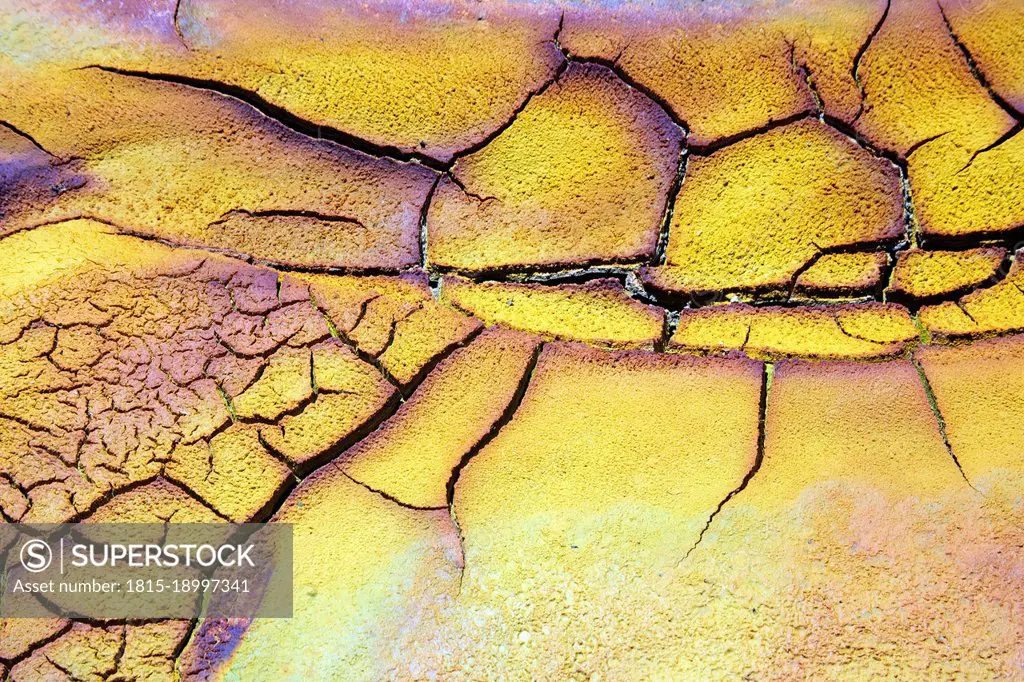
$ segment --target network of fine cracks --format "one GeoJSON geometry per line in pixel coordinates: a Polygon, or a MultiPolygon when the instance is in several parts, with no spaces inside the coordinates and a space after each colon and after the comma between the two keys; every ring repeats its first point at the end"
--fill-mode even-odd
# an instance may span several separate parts
{"type": "MultiPolygon", "coordinates": [[[[641,261],[620,263],[604,261],[558,266],[548,269],[514,268],[462,274],[476,281],[523,282],[553,286],[578,284],[609,276],[622,282],[625,293],[644,303],[661,305],[667,312],[659,351],[663,350],[678,323],[680,311],[726,300],[744,300],[754,305],[806,305],[794,298],[799,277],[825,254],[886,250],[889,263],[877,289],[859,300],[884,301],[897,254],[918,243],[913,203],[907,180],[907,159],[917,150],[948,133],[941,133],[916,143],[902,156],[876,148],[852,126],[828,116],[809,67],[797,62],[791,43],[791,64],[800,73],[815,102],[815,112],[803,112],[700,146],[684,142],[667,196],[654,253],[641,261]],[[875,242],[817,248],[817,253],[792,274],[784,299],[753,290],[716,291],[710,299],[692,298],[681,305],[656,291],[648,291],[635,273],[639,265],[665,265],[669,232],[679,191],[685,181],[688,157],[712,154],[728,146],[811,116],[840,132],[876,157],[884,159],[899,168],[904,195],[905,238],[891,243],[875,242]]],[[[99,65],[83,67],[127,77],[141,78],[195,88],[240,101],[287,128],[308,137],[322,140],[377,158],[422,165],[436,175],[419,213],[419,270],[429,271],[434,286],[441,271],[432,267],[427,258],[427,217],[441,177],[448,177],[467,194],[485,202],[496,199],[471,194],[452,171],[459,159],[482,149],[508,129],[532,101],[556,83],[571,63],[595,63],[609,68],[618,79],[658,104],[687,137],[688,128],[684,119],[662,97],[630,76],[615,59],[583,59],[571,54],[558,41],[564,22],[564,14],[552,39],[563,57],[552,77],[525,96],[508,119],[475,144],[442,161],[430,156],[374,143],[338,129],[307,121],[251,91],[228,83],[165,73],[153,73],[99,65]]],[[[292,490],[309,474],[327,464],[340,467],[346,451],[385,423],[443,360],[475,339],[480,330],[446,348],[426,364],[412,383],[403,388],[376,357],[359,348],[314,299],[313,304],[326,319],[333,335],[376,369],[399,390],[394,400],[349,438],[335,445],[327,455],[299,468],[264,442],[264,447],[293,473],[253,521],[272,519],[292,490]]],[[[397,505],[418,513],[447,509],[463,550],[459,589],[466,569],[463,534],[456,517],[455,494],[461,472],[514,417],[530,384],[543,344],[538,344],[509,403],[487,433],[462,456],[446,483],[447,507],[416,507],[340,472],[355,483],[397,505]]],[[[411,269],[301,268],[260,260],[235,251],[181,243],[118,226],[100,216],[80,216],[109,225],[122,235],[153,241],[167,246],[213,252],[285,271],[365,275],[396,275],[411,269]]],[[[696,550],[722,509],[746,489],[763,464],[766,414],[774,373],[773,363],[763,363],[759,409],[756,459],[739,484],[717,504],[680,564],[696,550]]],[[[994,91],[943,12],[943,20],[974,75],[996,102],[1015,118],[1017,124],[995,142],[975,152],[962,171],[980,155],[995,148],[1024,129],[1024,117],[994,91]]],[[[910,353],[947,451],[965,480],[972,487],[947,438],[946,425],[925,372],[910,353]]],[[[865,93],[858,73],[862,59],[889,16],[890,0],[856,55],[850,74],[862,97],[854,124],[863,112],[865,93]]],[[[227,212],[251,216],[292,215],[327,221],[361,223],[355,218],[304,211],[251,211],[241,208],[227,212]]],[[[984,235],[950,245],[961,250],[991,243],[1010,243],[1016,236],[1005,233],[984,235]]],[[[926,302],[958,301],[962,295],[999,283],[1009,270],[1005,263],[998,277],[926,302]]],[[[67,633],[71,624],[36,644],[16,660],[2,662],[9,667],[67,633]]],[[[0,124],[51,156],[31,135],[0,120],[0,124]]],[[[180,1],[174,9],[174,30],[184,46],[190,48],[179,26],[180,1]]],[[[178,481],[174,481],[184,492],[217,513],[194,491],[178,481]]],[[[82,519],[116,494],[112,492],[81,514],[82,519]]],[[[152,482],[156,477],[117,490],[116,495],[152,482]]],[[[25,230],[74,219],[66,218],[30,226],[25,230]]],[[[365,315],[369,299],[363,303],[355,327],[365,315]]],[[[831,301],[812,300],[813,305],[831,305],[831,301]]],[[[189,641],[187,636],[174,656],[178,656],[189,641]]],[[[235,422],[229,397],[223,396],[235,422]]],[[[393,339],[398,319],[390,331],[393,339]]]]}

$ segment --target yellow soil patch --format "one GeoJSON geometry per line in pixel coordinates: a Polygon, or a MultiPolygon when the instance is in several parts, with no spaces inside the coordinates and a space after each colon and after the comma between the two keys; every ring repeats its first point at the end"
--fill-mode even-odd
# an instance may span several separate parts
{"type": "Polygon", "coordinates": [[[973,249],[962,251],[929,251],[917,249],[901,252],[898,257],[886,295],[915,299],[925,299],[970,289],[995,276],[1006,254],[1006,249],[994,247],[973,249]]]}
{"type": "Polygon", "coordinates": [[[1005,278],[993,286],[974,291],[963,296],[957,301],[922,307],[919,313],[920,321],[932,335],[943,337],[963,337],[989,335],[1024,329],[1024,275],[1024,253],[1018,253],[1005,278]]]}
{"type": "Polygon", "coordinates": [[[797,278],[796,291],[816,295],[828,295],[837,296],[868,293],[879,286],[883,268],[888,264],[888,255],[883,251],[872,252],[829,253],[822,256],[797,278]]]}
{"type": "Polygon", "coordinates": [[[481,150],[459,159],[452,170],[453,180],[443,176],[435,193],[427,218],[427,258],[430,265],[467,270],[501,269],[631,260],[654,253],[668,190],[675,177],[682,132],[654,102],[622,82],[603,66],[573,64],[552,86],[533,99],[506,130],[481,150]]]}
{"type": "Polygon", "coordinates": [[[853,75],[854,65],[859,51],[885,12],[887,0],[851,3],[844,0],[797,0],[785,7],[780,7],[775,20],[789,37],[794,46],[793,60],[812,84],[820,99],[820,104],[826,114],[850,124],[857,118],[862,106],[861,90],[853,75]]]}
{"type": "Polygon", "coordinates": [[[1007,509],[987,507],[980,496],[967,486],[944,446],[924,389],[911,363],[903,360],[889,363],[779,363],[769,392],[763,464],[746,489],[725,505],[690,558],[685,574],[673,583],[672,601],[689,605],[691,617],[665,628],[677,654],[653,669],[670,680],[667,670],[697,671],[701,678],[748,676],[771,680],[889,678],[922,666],[938,677],[997,677],[1012,674],[1022,622],[1019,616],[1007,616],[1019,590],[1013,579],[1020,559],[999,556],[1021,538],[1020,530],[1007,523],[1007,509]],[[736,637],[758,634],[743,647],[735,647],[736,637]],[[943,642],[934,640],[935,627],[946,634],[943,642]]]}
{"type": "Polygon", "coordinates": [[[672,14],[653,11],[649,25],[627,14],[610,21],[587,8],[587,12],[569,12],[560,42],[573,54],[613,61],[633,81],[656,93],[688,127],[690,144],[705,145],[814,109],[814,102],[810,92],[791,63],[791,49],[784,34],[756,9],[749,18],[735,14],[724,19],[696,10],[681,10],[672,14]]]}
{"type": "Polygon", "coordinates": [[[10,619],[0,619],[0,660],[10,660],[22,656],[36,644],[53,636],[66,627],[69,621],[65,619],[38,619],[12,618],[10,619]]]}
{"type": "Polygon", "coordinates": [[[468,346],[457,351],[439,365],[394,416],[347,454],[342,469],[349,476],[406,504],[418,507],[445,507],[447,503],[447,484],[460,460],[480,443],[506,411],[525,378],[538,344],[538,339],[519,333],[493,329],[483,333],[468,346]]]}
{"type": "Polygon", "coordinates": [[[616,279],[595,280],[580,284],[545,285],[498,282],[475,282],[450,275],[442,280],[441,300],[491,325],[498,324],[538,334],[550,340],[580,341],[611,348],[652,348],[662,338],[665,311],[657,307],[644,304],[631,298],[616,279]]]}
{"type": "Polygon", "coordinates": [[[300,275],[311,284],[311,293],[316,303],[330,318],[340,336],[375,358],[399,385],[405,389],[417,383],[439,357],[484,327],[479,321],[439,304],[432,297],[423,272],[395,277],[338,277],[327,275],[300,275]]]}
{"type": "Polygon", "coordinates": [[[188,56],[154,60],[154,67],[239,85],[311,122],[335,128],[373,143],[446,160],[458,151],[478,143],[503,124],[526,97],[552,77],[562,58],[553,41],[558,21],[558,12],[521,12],[492,8],[483,14],[470,3],[451,3],[441,21],[429,8],[365,7],[308,1],[268,7],[260,3],[206,0],[182,4],[179,19],[184,40],[194,48],[188,56]]]}
{"type": "Polygon", "coordinates": [[[667,249],[666,266],[646,269],[645,280],[660,290],[683,293],[725,290],[788,290],[794,273],[824,248],[895,239],[900,235],[903,210],[898,169],[874,156],[837,131],[814,120],[805,120],[746,139],[706,157],[690,158],[686,178],[676,200],[667,249]]]}
{"type": "MultiPolygon", "coordinates": [[[[485,529],[512,531],[526,519],[534,519],[552,535],[546,559],[560,557],[567,567],[578,565],[569,546],[574,539],[594,549],[634,546],[636,562],[657,564],[678,559],[693,542],[704,520],[720,499],[739,483],[755,460],[757,435],[757,406],[761,380],[760,364],[752,361],[664,356],[635,352],[606,353],[577,345],[546,345],[522,404],[509,424],[464,468],[456,489],[455,510],[467,542],[467,556],[492,550],[506,551],[489,539],[485,529]],[[677,520],[677,534],[667,546],[643,532],[626,532],[629,525],[664,520],[666,514],[677,520]],[[635,502],[637,515],[613,520],[617,506],[635,502]],[[589,524],[608,513],[611,524],[602,530],[589,524]],[[701,399],[682,400],[687,394],[701,399]]],[[[525,574],[536,567],[521,566],[525,574]]],[[[479,578],[488,572],[480,566],[479,578]]]]}
{"type": "Polygon", "coordinates": [[[3,232],[68,217],[90,216],[114,223],[123,230],[162,237],[180,243],[221,248],[287,264],[310,267],[403,268],[419,261],[419,214],[435,175],[419,166],[375,158],[292,132],[234,99],[182,86],[87,69],[38,73],[7,73],[11,81],[0,95],[0,107],[5,119],[30,134],[53,155],[78,158],[76,175],[55,188],[48,203],[8,205],[3,232]]]}
{"type": "MultiPolygon", "coordinates": [[[[665,572],[685,555],[718,502],[741,482],[756,458],[760,364],[749,361],[668,357],[634,351],[610,353],[579,346],[547,345],[521,407],[500,434],[464,468],[456,489],[455,510],[464,540],[467,570],[457,599],[440,620],[407,638],[397,677],[415,677],[414,670],[432,670],[450,681],[471,679],[483,669],[514,670],[533,679],[574,679],[574,666],[620,655],[622,667],[638,662],[612,639],[647,631],[649,609],[618,610],[607,595],[626,598],[660,589],[665,572]],[[573,624],[574,633],[568,637],[560,623],[573,624]]],[[[624,676],[599,669],[608,680],[647,676],[649,667],[624,676]]]]}
{"type": "Polygon", "coordinates": [[[913,494],[927,500],[965,484],[943,444],[927,395],[911,362],[904,360],[878,364],[785,362],[776,365],[766,422],[765,463],[744,503],[769,507],[774,504],[793,503],[817,482],[840,481],[862,484],[881,491],[913,494]],[[901,419],[891,419],[890,410],[901,415],[901,419]]]}
{"type": "Polygon", "coordinates": [[[1001,135],[994,130],[988,138],[969,144],[952,135],[943,136],[921,147],[908,158],[908,176],[921,233],[925,239],[954,240],[973,237],[997,236],[1024,224],[1024,134],[1018,133],[988,150],[1000,140],[1001,135]]]}
{"type": "Polygon", "coordinates": [[[160,244],[119,237],[113,228],[90,220],[73,220],[61,224],[23,232],[5,237],[0,252],[0,298],[5,299],[28,294],[45,287],[93,271],[131,265],[143,268],[167,261],[173,250],[160,244]]]}
{"type": "Polygon", "coordinates": [[[408,653],[395,646],[410,623],[431,622],[440,604],[450,599],[457,586],[461,563],[457,537],[447,512],[407,510],[353,482],[335,468],[327,468],[305,480],[274,519],[294,526],[294,616],[289,619],[256,619],[249,624],[207,619],[200,627],[192,647],[184,656],[181,664],[187,678],[193,674],[219,680],[248,679],[305,680],[334,675],[339,680],[379,680],[408,653]]]}
{"type": "MultiPolygon", "coordinates": [[[[397,398],[399,393],[373,367],[359,359],[350,348],[337,342],[329,342],[313,347],[311,357],[312,401],[299,412],[286,415],[275,423],[260,427],[260,435],[267,446],[294,464],[308,470],[332,454],[339,453],[366,433],[397,398]]],[[[304,371],[294,379],[306,378],[304,371]]]]}
{"type": "Polygon", "coordinates": [[[930,0],[905,0],[892,3],[886,20],[863,56],[857,72],[865,94],[863,114],[856,120],[856,128],[876,145],[904,155],[916,145],[938,135],[948,135],[966,147],[977,150],[1008,130],[1014,122],[989,96],[986,90],[972,75],[967,62],[949,34],[937,3],[930,0]]]}
{"type": "Polygon", "coordinates": [[[1024,487],[1024,434],[1019,426],[1024,418],[1024,338],[1016,336],[977,342],[957,347],[930,347],[918,349],[916,355],[934,392],[938,407],[944,419],[947,436],[965,474],[972,484],[987,494],[1000,491],[1010,500],[1019,499],[1024,487]]]}
{"type": "MultiPolygon", "coordinates": [[[[0,422],[0,508],[7,518],[30,522],[59,522],[88,514],[112,492],[111,509],[129,512],[137,503],[115,499],[119,490],[161,476],[195,494],[217,512],[236,521],[246,521],[268,509],[292,477],[291,466],[302,474],[362,437],[397,405],[398,392],[387,377],[409,389],[441,356],[483,325],[432,300],[423,273],[392,278],[294,277],[219,256],[180,249],[116,234],[92,221],[71,221],[14,234],[0,242],[0,263],[8,266],[0,288],[0,399],[5,404],[0,422]],[[333,327],[313,302],[340,324],[333,327]]],[[[160,513],[180,500],[184,512],[193,500],[173,494],[160,513]]]]}
{"type": "Polygon", "coordinates": [[[244,522],[256,516],[276,500],[292,472],[285,465],[269,454],[259,441],[256,428],[239,426],[231,428],[213,437],[210,441],[178,447],[175,453],[175,459],[167,465],[166,472],[171,479],[179,481],[200,496],[222,515],[236,522],[244,522]]]}
{"type": "Polygon", "coordinates": [[[190,496],[179,487],[163,479],[158,479],[152,482],[116,496],[89,516],[87,521],[94,523],[139,523],[158,524],[170,522],[179,523],[217,523],[225,520],[201,502],[190,496]]]}
{"type": "Polygon", "coordinates": [[[481,7],[475,2],[450,2],[440,14],[435,6],[357,5],[304,0],[271,6],[255,1],[202,0],[113,6],[19,0],[0,13],[0,53],[34,69],[49,64],[62,69],[98,64],[221,82],[226,89],[240,88],[316,128],[332,128],[385,149],[447,160],[455,153],[479,143],[511,117],[518,106],[552,77],[562,59],[553,40],[559,19],[558,8],[481,7]]]}
{"type": "Polygon", "coordinates": [[[998,94],[1019,111],[1024,111],[1024,6],[1013,2],[993,2],[985,0],[942,0],[941,5],[958,39],[966,46],[986,80],[998,94]]]}
{"type": "Polygon", "coordinates": [[[753,357],[771,360],[788,357],[873,359],[893,356],[903,352],[906,344],[917,339],[918,332],[905,308],[891,304],[867,303],[829,306],[771,307],[755,307],[743,304],[716,306],[682,311],[678,326],[669,343],[669,349],[717,353],[732,351],[742,351],[753,357]]]}
{"type": "Polygon", "coordinates": [[[379,355],[380,364],[387,369],[400,385],[407,388],[421,379],[432,367],[432,361],[482,328],[481,322],[442,306],[436,305],[420,308],[407,317],[396,322],[393,342],[379,355]]]}

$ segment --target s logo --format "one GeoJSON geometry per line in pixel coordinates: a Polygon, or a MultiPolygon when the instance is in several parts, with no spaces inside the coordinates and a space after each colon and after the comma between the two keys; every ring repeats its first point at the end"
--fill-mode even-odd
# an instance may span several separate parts
{"type": "Polygon", "coordinates": [[[34,539],[25,543],[22,547],[20,553],[20,560],[23,567],[30,572],[37,573],[47,569],[52,561],[52,551],[47,543],[42,540],[34,539]]]}

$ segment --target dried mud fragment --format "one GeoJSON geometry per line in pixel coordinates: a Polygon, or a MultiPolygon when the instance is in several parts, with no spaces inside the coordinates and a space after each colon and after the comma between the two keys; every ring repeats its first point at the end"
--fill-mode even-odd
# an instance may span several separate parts
{"type": "Polygon", "coordinates": [[[863,113],[855,120],[856,129],[875,145],[905,156],[918,145],[937,136],[949,136],[965,147],[979,149],[1010,129],[1015,121],[989,95],[971,72],[969,65],[950,35],[938,4],[931,0],[892,0],[886,19],[863,55],[859,65],[858,74],[864,93],[863,113]]]}
{"type": "Polygon", "coordinates": [[[956,251],[931,251],[916,249],[899,252],[886,295],[891,299],[925,300],[967,291],[980,285],[996,276],[1006,255],[1006,249],[999,247],[991,247],[956,251]]]}
{"type": "Polygon", "coordinates": [[[0,660],[5,662],[20,658],[41,642],[49,640],[69,626],[70,621],[65,619],[19,618],[0,619],[0,660]]]}
{"type": "Polygon", "coordinates": [[[817,121],[808,119],[766,132],[688,162],[687,176],[677,197],[670,230],[665,265],[646,268],[642,274],[648,284],[668,294],[704,294],[722,291],[788,291],[794,275],[822,251],[861,244],[891,241],[902,236],[902,196],[898,169],[887,161],[875,157],[837,131],[817,121]]]}
{"type": "Polygon", "coordinates": [[[633,7],[623,13],[605,12],[589,7],[568,10],[560,42],[572,55],[614,63],[618,70],[650,92],[654,92],[688,128],[688,142],[699,147],[719,142],[814,109],[814,101],[802,77],[792,65],[790,41],[769,10],[743,14],[738,11],[708,11],[691,7],[672,10],[633,7]]]}
{"type": "Polygon", "coordinates": [[[300,413],[287,415],[275,423],[260,428],[260,436],[267,446],[297,467],[307,470],[334,454],[340,453],[367,433],[384,415],[389,414],[398,398],[398,392],[378,371],[358,358],[352,350],[336,342],[327,342],[314,347],[312,353],[312,377],[314,393],[312,400],[300,413]]]}
{"type": "Polygon", "coordinates": [[[293,266],[399,270],[419,262],[419,213],[436,175],[421,166],[378,158],[291,131],[236,99],[181,85],[87,68],[10,74],[12,83],[0,95],[0,112],[54,154],[75,158],[79,181],[64,186],[50,202],[31,202],[31,191],[15,206],[8,198],[0,229],[4,233],[44,222],[83,216],[95,217],[129,231],[188,245],[219,248],[293,266]]]}
{"type": "Polygon", "coordinates": [[[479,144],[508,121],[525,100],[553,77],[563,58],[552,41],[560,17],[555,8],[478,7],[473,3],[449,2],[439,17],[438,8],[413,4],[367,7],[310,0],[269,7],[259,2],[203,0],[182,4],[178,16],[183,38],[193,48],[189,56],[155,60],[152,67],[240,87],[314,126],[331,128],[380,148],[447,161],[457,152],[479,144]],[[331,96],[344,91],[344,98],[331,96]]]}
{"type": "Polygon", "coordinates": [[[432,304],[418,309],[407,317],[396,322],[393,339],[378,357],[379,361],[404,389],[409,389],[421,380],[439,358],[482,329],[483,325],[479,321],[432,302],[432,304]]]}
{"type": "MultiPolygon", "coordinates": [[[[644,646],[642,651],[620,644],[639,633],[659,632],[653,640],[667,644],[679,627],[669,621],[673,567],[696,542],[711,512],[741,482],[757,458],[759,392],[762,384],[761,364],[747,360],[667,356],[637,351],[606,352],[581,345],[546,344],[523,401],[509,423],[463,468],[455,489],[454,511],[462,533],[467,566],[458,597],[437,623],[429,623],[404,641],[397,678],[415,677],[414,669],[437,670],[447,679],[468,680],[481,670],[508,669],[535,679],[559,679],[568,659],[585,675],[598,672],[606,679],[634,679],[676,669],[662,660],[650,661],[662,648],[644,646]],[[574,623],[569,637],[559,623],[574,623]]],[[[672,644],[665,657],[676,657],[689,648],[672,644]]]]}
{"type": "Polygon", "coordinates": [[[922,307],[919,313],[920,320],[929,333],[940,338],[959,338],[1003,334],[1024,329],[1024,252],[1018,252],[1005,278],[990,287],[978,289],[963,296],[956,301],[949,301],[922,307]]]}
{"type": "Polygon", "coordinates": [[[456,351],[439,365],[394,416],[347,453],[341,468],[350,477],[405,504],[417,507],[443,507],[447,504],[448,482],[462,458],[472,452],[495,427],[527,379],[540,340],[525,334],[495,328],[484,332],[467,346],[456,351]]]}
{"type": "Polygon", "coordinates": [[[971,56],[979,72],[995,93],[1018,111],[1024,111],[1024,7],[1018,2],[991,2],[980,0],[959,0],[955,2],[944,0],[940,4],[954,34],[971,56]]]}
{"type": "Polygon", "coordinates": [[[632,261],[654,254],[668,193],[676,175],[682,132],[656,103],[618,79],[609,69],[599,65],[573,64],[546,91],[533,98],[507,129],[478,151],[458,159],[449,175],[441,178],[427,216],[427,261],[433,267],[471,271],[547,268],[602,262],[632,261]]]}
{"type": "Polygon", "coordinates": [[[497,568],[506,552],[520,553],[525,544],[499,542],[487,530],[531,534],[517,521],[547,515],[546,532],[561,539],[544,547],[534,545],[540,537],[524,537],[543,564],[570,558],[569,542],[576,538],[609,560],[628,546],[635,560],[654,566],[696,541],[696,533],[720,499],[737,486],[756,458],[757,406],[761,380],[760,363],[747,360],[654,355],[640,351],[605,352],[569,344],[548,344],[543,351],[522,403],[510,422],[463,470],[455,490],[455,510],[466,541],[467,563],[487,572],[471,555],[497,568]],[[653,527],[662,524],[666,514],[677,521],[670,545],[661,545],[653,527]],[[608,521],[607,529],[598,531],[599,518],[608,521]],[[644,405],[644,410],[623,409],[630,404],[644,405]],[[478,555],[490,550],[497,552],[489,557],[478,555]]]}
{"type": "Polygon", "coordinates": [[[997,238],[1014,234],[1024,223],[1024,136],[1018,132],[1008,137],[994,131],[990,136],[978,142],[968,143],[953,135],[944,136],[926,144],[912,154],[908,162],[908,176],[923,243],[930,246],[933,241],[937,244],[974,245],[979,239],[997,238]]]}
{"type": "MultiPolygon", "coordinates": [[[[1013,578],[1021,563],[1011,550],[1022,538],[1006,507],[989,507],[964,480],[945,447],[927,395],[911,362],[903,360],[879,363],[785,361],[777,364],[767,399],[763,461],[748,485],[722,508],[659,601],[651,600],[651,625],[672,622],[661,641],[674,652],[672,657],[637,657],[626,670],[694,671],[701,676],[750,676],[773,680],[842,677],[898,677],[925,667],[941,677],[1011,677],[1024,622],[1013,606],[1020,594],[1013,578]],[[731,645],[741,633],[754,633],[764,643],[738,649],[731,645]],[[942,643],[934,640],[935,626],[945,633],[942,643]]],[[[623,608],[642,608],[642,601],[623,608]]]]}
{"type": "Polygon", "coordinates": [[[891,357],[902,353],[908,344],[917,340],[918,331],[905,308],[894,304],[857,303],[852,304],[790,307],[756,307],[743,304],[722,305],[682,311],[677,328],[669,343],[669,349],[707,353],[726,353],[730,351],[742,351],[755,358],[775,360],[791,357],[815,359],[877,359],[891,357]]]}
{"type": "Polygon", "coordinates": [[[825,253],[810,267],[798,276],[795,287],[796,292],[820,296],[845,296],[869,293],[879,287],[883,270],[888,263],[888,255],[883,251],[869,251],[845,253],[825,253]]]}
{"type": "MultiPolygon", "coordinates": [[[[0,510],[7,521],[62,522],[93,514],[97,518],[219,514],[239,522],[264,515],[291,482],[291,466],[306,471],[360,436],[392,410],[398,394],[368,355],[350,340],[332,339],[331,324],[314,305],[309,283],[269,269],[115,234],[106,226],[82,219],[31,230],[0,240],[0,430],[0,510]]],[[[411,372],[424,372],[438,352],[465,337],[451,332],[453,315],[459,318],[454,328],[473,322],[430,300],[441,321],[436,325],[421,321],[408,332],[399,330],[390,363],[411,372]]],[[[420,285],[396,277],[390,290],[420,296],[420,285]]],[[[339,296],[331,304],[352,306],[357,316],[363,299],[339,296]]],[[[388,278],[375,278],[369,291],[387,290],[388,278]]],[[[314,287],[333,280],[321,276],[314,287]]]]}
{"type": "Polygon", "coordinates": [[[175,657],[192,629],[188,621],[162,621],[146,623],[110,625],[75,623],[66,634],[34,651],[31,655],[12,667],[9,678],[10,682],[42,682],[72,680],[99,682],[106,680],[167,680],[175,678],[175,657]]]}
{"type": "Polygon", "coordinates": [[[311,285],[311,293],[316,304],[332,322],[338,334],[356,346],[376,363],[401,390],[409,392],[443,356],[481,330],[483,326],[480,322],[440,304],[432,298],[425,272],[403,274],[399,277],[337,277],[321,275],[303,275],[311,285]]]}
{"type": "Polygon", "coordinates": [[[280,494],[291,475],[290,469],[269,453],[259,440],[256,427],[236,426],[216,436],[206,443],[178,447],[167,466],[167,474],[172,480],[179,481],[205,500],[220,514],[236,522],[241,522],[255,517],[270,507],[280,494]]]}
{"type": "Polygon", "coordinates": [[[976,342],[958,346],[932,346],[918,349],[915,356],[928,380],[944,422],[946,436],[968,480],[985,494],[996,494],[1009,501],[1018,500],[1024,487],[1024,444],[1019,426],[1024,415],[1024,337],[1015,336],[976,342]]]}
{"type": "Polygon", "coordinates": [[[119,494],[99,508],[86,519],[90,523],[139,523],[154,524],[171,522],[178,523],[216,523],[225,521],[223,516],[217,514],[205,504],[192,497],[179,487],[164,479],[157,479],[152,482],[119,494]]]}
{"type": "Polygon", "coordinates": [[[620,349],[641,348],[652,349],[662,336],[665,314],[662,309],[642,303],[630,297],[620,282],[614,279],[598,279],[579,284],[552,285],[498,282],[475,282],[455,276],[447,276],[442,280],[441,301],[482,320],[487,325],[497,324],[538,334],[550,340],[580,341],[599,346],[620,349]]]}

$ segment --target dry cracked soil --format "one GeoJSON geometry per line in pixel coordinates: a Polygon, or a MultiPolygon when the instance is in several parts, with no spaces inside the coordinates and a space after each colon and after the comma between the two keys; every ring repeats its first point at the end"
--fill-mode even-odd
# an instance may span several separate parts
{"type": "Polygon", "coordinates": [[[322,681],[1024,680],[1024,4],[1019,0],[783,0],[663,3],[490,0],[124,0],[6,0],[0,8],[0,521],[5,522],[273,522],[295,524],[294,617],[287,619],[0,620],[0,682],[322,681]]]}

